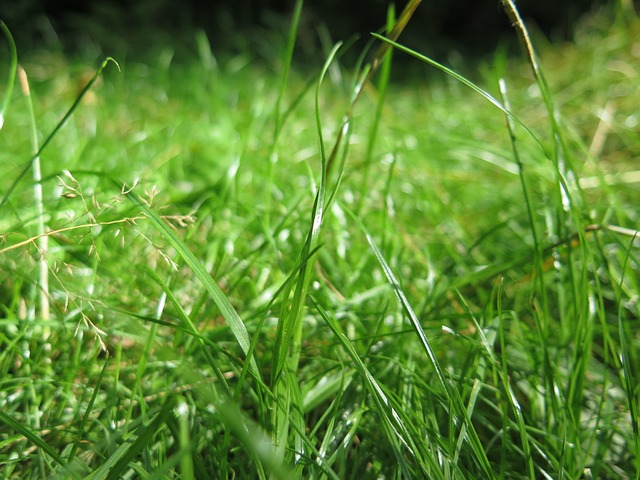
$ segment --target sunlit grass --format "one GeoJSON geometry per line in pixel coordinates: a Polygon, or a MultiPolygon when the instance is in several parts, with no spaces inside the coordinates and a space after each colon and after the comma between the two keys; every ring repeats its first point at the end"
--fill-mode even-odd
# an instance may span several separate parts
{"type": "MultiPolygon", "coordinates": [[[[42,203],[34,200],[29,102],[17,90],[2,82],[4,124],[0,132],[2,214],[0,222],[0,473],[6,478],[639,478],[638,385],[640,363],[638,257],[638,112],[638,24],[636,18],[599,14],[581,21],[571,45],[545,45],[516,59],[499,54],[469,79],[402,45],[400,36],[392,57],[409,54],[428,71],[429,82],[403,77],[382,49],[378,74],[368,77],[364,66],[343,65],[338,44],[311,74],[290,70],[298,9],[278,67],[266,66],[246,54],[230,58],[214,57],[202,32],[195,33],[193,59],[176,58],[170,48],[148,63],[105,62],[99,71],[55,54],[19,58],[30,85],[40,148],[42,203]],[[39,268],[43,260],[50,270],[45,291],[39,268]],[[48,315],[42,314],[42,294],[48,292],[48,315]]],[[[394,13],[390,10],[387,32],[395,39],[394,13]]]]}

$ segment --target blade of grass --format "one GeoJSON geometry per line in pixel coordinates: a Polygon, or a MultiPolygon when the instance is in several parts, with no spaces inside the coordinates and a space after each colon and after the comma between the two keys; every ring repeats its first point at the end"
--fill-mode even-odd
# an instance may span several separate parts
{"type": "MultiPolygon", "coordinates": [[[[304,2],[303,0],[296,0],[293,12],[283,58],[282,71],[279,85],[278,94],[275,105],[274,118],[274,130],[268,158],[269,165],[267,185],[274,185],[275,165],[277,162],[277,154],[276,150],[282,128],[287,115],[282,113],[283,104],[284,98],[287,88],[294,50],[304,2]]],[[[270,188],[264,188],[264,202],[266,215],[265,222],[268,231],[270,223],[272,193],[270,188]]],[[[306,88],[294,103],[298,101],[306,91],[306,88]]]]}
{"type": "Polygon", "coordinates": [[[115,480],[123,477],[130,464],[144,449],[149,447],[151,441],[165,426],[170,415],[172,415],[175,404],[175,396],[170,396],[159,409],[157,413],[148,413],[141,426],[127,436],[117,449],[91,474],[84,480],[115,480]]]}
{"type": "MultiPolygon", "coordinates": [[[[593,331],[590,304],[593,298],[593,289],[586,263],[592,263],[595,270],[601,263],[601,259],[595,257],[590,248],[586,236],[590,215],[583,210],[584,200],[577,176],[572,165],[572,156],[563,137],[565,133],[560,116],[554,104],[550,90],[528,31],[513,1],[502,0],[503,7],[513,24],[523,45],[537,85],[541,93],[547,112],[552,148],[552,159],[557,183],[554,206],[555,226],[548,227],[550,236],[566,237],[571,230],[575,229],[579,242],[575,245],[571,243],[566,244],[566,260],[563,266],[563,275],[567,280],[567,286],[558,285],[564,298],[559,320],[561,337],[575,343],[568,389],[565,400],[554,394],[555,386],[552,380],[553,364],[545,357],[545,376],[547,396],[558,422],[555,428],[562,427],[564,437],[562,447],[569,457],[560,465],[570,470],[578,468],[577,450],[569,447],[579,441],[582,428],[581,413],[583,409],[584,384],[592,345],[593,331]]],[[[546,340],[549,334],[549,321],[552,317],[544,295],[539,295],[543,302],[541,325],[545,335],[540,340],[546,356],[546,340]]]]}
{"type": "MultiPolygon", "coordinates": [[[[163,235],[185,262],[206,289],[220,311],[241,348],[246,356],[250,347],[249,335],[246,327],[233,306],[227,297],[203,265],[181,239],[175,233],[170,226],[137,195],[132,190],[128,190],[125,195],[142,210],[156,228],[163,235]]],[[[251,372],[258,380],[261,376],[255,358],[250,358],[251,372]]]]}
{"type": "MultiPolygon", "coordinates": [[[[325,199],[327,176],[325,146],[320,115],[320,89],[324,78],[341,44],[337,44],[330,53],[321,71],[316,88],[315,116],[321,160],[321,176],[311,213],[311,225],[296,269],[300,270],[295,285],[285,287],[284,295],[276,330],[276,337],[273,350],[273,366],[271,378],[271,386],[276,402],[273,409],[271,418],[273,439],[277,449],[277,454],[281,455],[285,447],[290,429],[290,421],[297,425],[296,430],[304,431],[304,425],[302,401],[296,377],[301,350],[302,330],[302,317],[313,269],[313,258],[308,254],[317,249],[324,216],[325,199]],[[290,293],[293,288],[293,295],[289,301],[290,293]],[[294,403],[298,397],[300,402],[294,403]]],[[[296,451],[303,455],[303,442],[300,434],[295,434],[296,451]]]]}
{"type": "Polygon", "coordinates": [[[376,33],[372,33],[373,36],[395,48],[424,62],[438,69],[471,89],[483,97],[515,122],[521,128],[527,133],[540,149],[547,158],[552,158],[541,141],[532,130],[527,127],[514,113],[510,111],[499,101],[486,91],[463,76],[434,60],[392,40],[376,33]]]}
{"type": "Polygon", "coordinates": [[[364,225],[354,213],[345,208],[348,213],[364,234],[388,281],[409,319],[410,323],[418,337],[441,386],[454,411],[450,413],[461,417],[467,430],[467,440],[474,454],[477,465],[488,479],[492,474],[492,469],[476,430],[468,417],[466,408],[458,390],[450,384],[424,331],[421,324],[388,263],[374,241],[371,235],[364,225]]]}
{"type": "Polygon", "coordinates": [[[83,438],[89,417],[92,411],[99,393],[101,392],[101,385],[106,373],[110,358],[108,355],[94,387],[93,388],[93,392],[87,406],[79,426],[75,441],[67,459],[68,463],[71,464],[74,459],[80,444],[83,440],[83,438]]]}
{"type": "MultiPolygon", "coordinates": [[[[531,40],[529,33],[515,5],[512,0],[502,0],[503,7],[517,30],[518,34],[527,54],[533,73],[536,83],[540,89],[544,103],[547,109],[553,141],[554,150],[552,159],[557,166],[561,169],[559,153],[556,147],[561,147],[565,154],[565,159],[567,159],[566,150],[566,145],[563,139],[563,132],[558,123],[556,113],[552,99],[550,90],[531,40]]],[[[566,191],[567,196],[572,194],[568,191],[566,191]]],[[[559,171],[564,176],[566,172],[559,171]]]]}
{"type": "Polygon", "coordinates": [[[54,450],[36,433],[22,423],[17,421],[13,418],[0,410],[0,422],[8,426],[23,436],[49,456],[58,464],[64,468],[68,463],[54,450]]]}
{"type": "MultiPolygon", "coordinates": [[[[624,374],[623,378],[624,388],[628,403],[634,437],[634,444],[631,449],[635,465],[635,478],[640,480],[640,418],[638,410],[640,407],[640,393],[638,385],[640,385],[640,379],[634,377],[634,368],[631,364],[632,355],[630,351],[630,343],[629,335],[627,331],[628,327],[623,320],[624,301],[618,300],[618,316],[617,320],[620,343],[620,359],[624,374]]],[[[623,285],[625,276],[628,269],[628,262],[637,236],[634,236],[626,250],[619,286],[619,291],[623,292],[623,285]]]]}
{"type": "MultiPolygon", "coordinates": [[[[540,285],[540,293],[541,291],[546,299],[546,289],[541,269],[543,264],[541,246],[537,230],[535,219],[534,209],[527,185],[524,169],[520,156],[518,147],[516,141],[516,136],[512,118],[505,113],[505,118],[506,124],[509,134],[513,157],[518,167],[519,177],[531,231],[534,248],[533,266],[536,267],[536,279],[540,285]]],[[[507,91],[507,87],[504,79],[499,79],[499,86],[501,98],[506,110],[510,110],[510,106],[507,91]]]]}
{"type": "Polygon", "coordinates": [[[17,50],[15,42],[11,33],[4,21],[0,20],[0,29],[4,34],[9,45],[10,55],[10,61],[6,85],[6,91],[1,105],[0,106],[0,131],[4,124],[4,116],[12,97],[14,84],[17,70],[18,62],[17,50]]]}
{"type": "Polygon", "coordinates": [[[83,98],[89,91],[98,79],[108,64],[112,62],[120,69],[118,64],[114,58],[107,57],[96,71],[94,75],[91,79],[81,91],[69,109],[53,130],[47,137],[37,151],[26,163],[16,178],[3,196],[0,202],[0,210],[7,203],[12,193],[31,167],[36,158],[40,157],[46,148],[57,134],[71,117],[80,104],[83,98]]]}
{"type": "MultiPolygon", "coordinates": [[[[369,185],[369,177],[372,160],[373,152],[375,145],[385,99],[390,77],[393,50],[389,49],[383,54],[382,65],[378,84],[376,110],[373,119],[368,135],[367,147],[364,159],[364,171],[363,169],[360,191],[365,193],[369,185]]],[[[392,3],[388,8],[387,21],[387,35],[392,38],[395,20],[395,10],[392,3]]],[[[356,211],[360,212],[363,206],[366,196],[362,194],[359,205],[356,211]]],[[[415,4],[414,9],[418,6],[415,4]]]]}
{"type": "MultiPolygon", "coordinates": [[[[295,268],[300,270],[291,302],[283,302],[280,318],[276,332],[276,339],[273,356],[274,360],[274,369],[272,373],[272,385],[276,385],[286,362],[291,372],[295,372],[297,368],[302,327],[301,318],[311,276],[313,259],[308,254],[317,249],[323,220],[326,188],[326,161],[325,146],[320,115],[320,86],[341,44],[337,44],[330,54],[321,72],[316,89],[316,122],[321,160],[321,177],[311,213],[311,225],[300,258],[305,259],[304,264],[295,268]]],[[[289,295],[283,297],[285,300],[289,295]]]]}
{"type": "MultiPolygon", "coordinates": [[[[45,233],[43,197],[40,158],[37,154],[38,148],[38,137],[34,111],[32,98],[27,75],[23,68],[19,65],[18,72],[23,94],[26,98],[30,120],[31,131],[32,153],[36,155],[33,159],[34,203],[35,201],[37,220],[37,230],[38,238],[37,242],[40,257],[39,262],[39,277],[38,281],[39,293],[39,305],[41,320],[50,320],[49,292],[49,268],[47,260],[48,252],[48,237],[45,233]]],[[[42,332],[44,340],[48,338],[50,334],[50,328],[46,325],[42,332]]]]}

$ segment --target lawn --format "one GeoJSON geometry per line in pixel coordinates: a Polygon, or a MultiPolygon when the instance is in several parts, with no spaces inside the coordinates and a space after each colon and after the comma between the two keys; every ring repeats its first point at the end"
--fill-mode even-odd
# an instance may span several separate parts
{"type": "Polygon", "coordinates": [[[520,35],[523,47],[517,55],[501,50],[484,62],[461,59],[453,71],[404,45],[390,14],[385,40],[378,36],[362,63],[350,64],[343,45],[329,46],[315,66],[297,67],[295,60],[299,0],[287,35],[273,43],[268,60],[252,52],[220,56],[199,30],[185,46],[166,47],[149,59],[72,57],[57,50],[27,53],[12,64],[11,34],[4,28],[1,71],[0,194],[0,479],[232,478],[497,478],[640,479],[640,203],[638,159],[640,152],[640,21],[624,2],[581,19],[570,43],[548,43],[540,33],[529,35],[514,13],[514,39],[520,35]]]}

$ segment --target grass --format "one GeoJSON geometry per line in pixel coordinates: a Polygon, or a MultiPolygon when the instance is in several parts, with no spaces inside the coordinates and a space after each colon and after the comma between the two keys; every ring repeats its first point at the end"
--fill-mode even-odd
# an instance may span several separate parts
{"type": "Polygon", "coordinates": [[[403,45],[398,35],[411,14],[389,11],[386,36],[377,36],[373,67],[342,65],[340,43],[328,51],[312,75],[291,66],[302,2],[298,2],[278,64],[266,66],[247,53],[226,59],[215,58],[201,32],[195,35],[193,58],[177,59],[168,47],[147,63],[105,60],[97,70],[54,53],[24,56],[23,94],[12,86],[18,62],[3,62],[2,143],[0,286],[0,477],[5,478],[640,478],[639,394],[640,362],[637,158],[638,152],[638,20],[621,5],[582,19],[571,44],[551,45],[524,30],[513,9],[514,35],[537,46],[516,59],[498,51],[493,60],[462,75],[403,45]],[[428,80],[404,79],[392,60],[407,53],[428,72],[428,80]],[[28,174],[39,158],[41,180],[28,174]]]}

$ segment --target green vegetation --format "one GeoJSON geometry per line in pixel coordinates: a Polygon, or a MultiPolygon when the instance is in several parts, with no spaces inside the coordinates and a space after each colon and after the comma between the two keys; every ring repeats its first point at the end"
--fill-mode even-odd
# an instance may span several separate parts
{"type": "MultiPolygon", "coordinates": [[[[640,478],[639,172],[640,26],[629,5],[585,18],[576,28],[574,43],[552,46],[535,37],[536,55],[514,9],[510,15],[525,48],[517,60],[502,53],[465,77],[393,41],[378,37],[372,67],[342,65],[340,43],[325,53],[325,64],[307,76],[291,67],[301,4],[299,0],[280,56],[268,67],[246,54],[227,59],[215,58],[203,33],[196,33],[193,58],[178,58],[167,48],[148,63],[105,60],[97,71],[52,52],[11,60],[16,49],[3,49],[0,195],[0,478],[76,478],[101,479],[134,478],[640,478]],[[429,81],[403,78],[393,59],[408,53],[428,73],[429,81]]],[[[411,11],[397,21],[390,9],[386,38],[397,38],[411,11]]]]}

